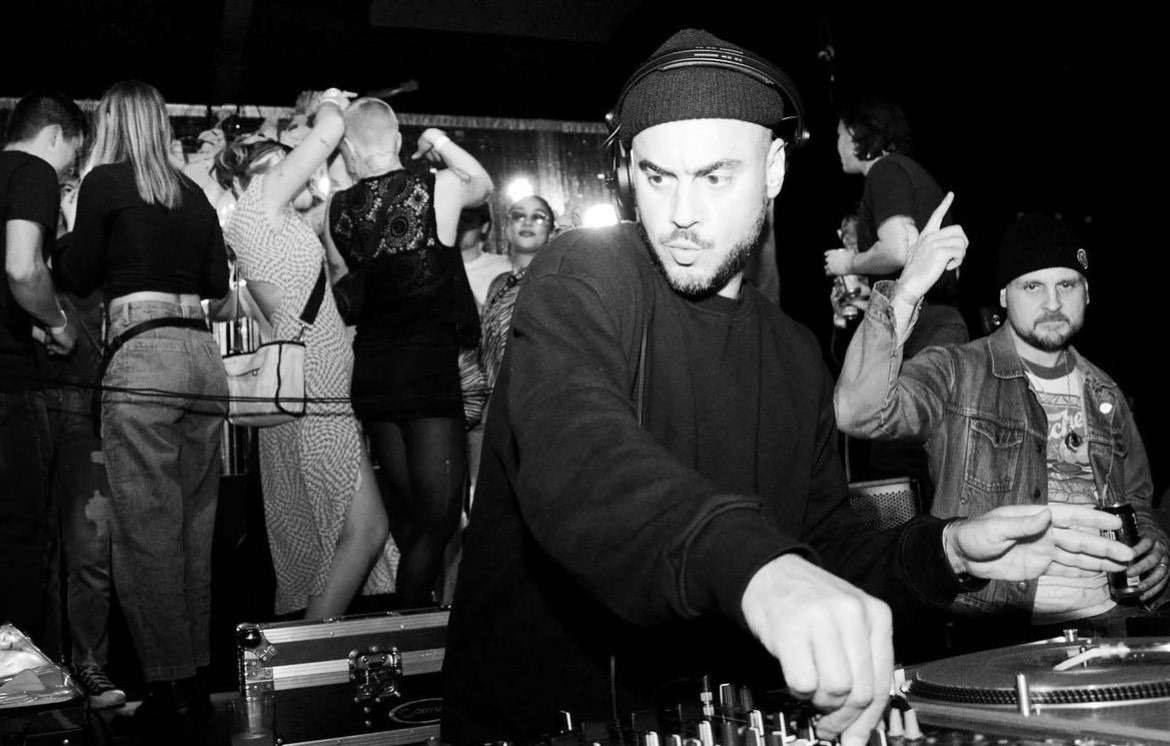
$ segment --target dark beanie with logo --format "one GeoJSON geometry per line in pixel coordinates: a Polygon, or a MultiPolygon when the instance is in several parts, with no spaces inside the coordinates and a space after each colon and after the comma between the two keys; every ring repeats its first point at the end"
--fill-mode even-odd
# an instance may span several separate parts
{"type": "Polygon", "coordinates": [[[1001,241],[996,278],[997,288],[1004,288],[1013,280],[1021,276],[1038,270],[1057,267],[1069,268],[1078,271],[1088,280],[1089,273],[1088,255],[1083,243],[1074,230],[1063,221],[1051,216],[1040,214],[1026,214],[1019,217],[1005,232],[1001,241]]]}
{"type": "MultiPolygon", "coordinates": [[[[661,123],[695,119],[734,119],[770,127],[779,123],[785,117],[783,97],[778,90],[746,74],[727,69],[701,65],[693,65],[651,72],[630,88],[617,113],[621,125],[620,138],[626,145],[641,131],[661,123]]],[[[685,29],[676,33],[657,49],[652,58],[673,51],[698,47],[716,47],[745,51],[702,30],[685,29]]]]}

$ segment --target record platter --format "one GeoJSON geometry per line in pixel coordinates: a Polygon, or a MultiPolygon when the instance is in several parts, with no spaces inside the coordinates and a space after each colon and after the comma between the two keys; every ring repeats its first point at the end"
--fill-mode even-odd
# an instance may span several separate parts
{"type": "Polygon", "coordinates": [[[923,723],[970,733],[969,737],[951,743],[978,743],[988,736],[1039,737],[1047,744],[1071,743],[1086,746],[1101,744],[1170,744],[1170,637],[1083,638],[1070,635],[1066,638],[1020,645],[964,655],[906,668],[902,690],[923,723]]]}

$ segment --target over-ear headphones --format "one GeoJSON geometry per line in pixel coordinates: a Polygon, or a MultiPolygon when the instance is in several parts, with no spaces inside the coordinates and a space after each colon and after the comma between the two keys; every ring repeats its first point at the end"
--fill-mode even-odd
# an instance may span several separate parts
{"type": "Polygon", "coordinates": [[[691,66],[711,67],[730,70],[751,77],[781,93],[793,112],[774,126],[790,147],[798,146],[808,139],[802,100],[795,85],[785,73],[764,59],[742,50],[711,46],[700,46],[670,51],[651,58],[635,71],[624,85],[614,106],[605,117],[609,134],[604,144],[608,168],[607,182],[624,217],[632,219],[634,202],[634,174],[628,149],[622,142],[621,124],[619,114],[626,98],[635,85],[653,73],[691,66]]]}

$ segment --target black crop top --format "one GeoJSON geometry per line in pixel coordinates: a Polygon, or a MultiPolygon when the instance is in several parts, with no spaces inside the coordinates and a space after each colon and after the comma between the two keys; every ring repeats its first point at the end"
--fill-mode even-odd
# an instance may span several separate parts
{"type": "Polygon", "coordinates": [[[228,265],[224,241],[216,213],[199,187],[182,175],[182,203],[176,210],[145,203],[138,193],[131,163],[122,162],[95,167],[83,180],[79,191],[77,215],[73,232],[59,240],[53,263],[54,279],[63,287],[83,296],[101,287],[110,299],[141,290],[200,295],[204,298],[220,298],[228,292],[228,265]]]}

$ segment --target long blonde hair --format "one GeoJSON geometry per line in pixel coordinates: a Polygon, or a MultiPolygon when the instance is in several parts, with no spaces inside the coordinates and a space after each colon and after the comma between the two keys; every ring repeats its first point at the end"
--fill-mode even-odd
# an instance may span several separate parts
{"type": "Polygon", "coordinates": [[[175,208],[182,203],[181,179],[178,171],[169,161],[169,150],[173,132],[162,95],[153,86],[136,80],[117,82],[105,92],[97,106],[94,140],[83,174],[96,166],[129,160],[133,170],[138,193],[146,203],[175,208]]]}

